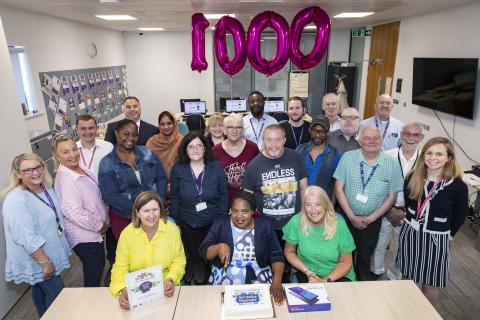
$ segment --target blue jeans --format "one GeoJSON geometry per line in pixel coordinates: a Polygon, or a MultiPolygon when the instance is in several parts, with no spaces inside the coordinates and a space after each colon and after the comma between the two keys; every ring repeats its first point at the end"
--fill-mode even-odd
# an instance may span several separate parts
{"type": "Polygon", "coordinates": [[[38,283],[37,283],[32,286],[32,297],[38,313],[41,319],[42,316],[60,293],[64,287],[63,281],[60,276],[55,276],[38,283]]]}
{"type": "Polygon", "coordinates": [[[84,287],[99,287],[105,263],[105,254],[103,242],[90,242],[88,243],[80,243],[76,245],[73,249],[74,251],[80,259],[83,265],[84,283],[84,287]]]}

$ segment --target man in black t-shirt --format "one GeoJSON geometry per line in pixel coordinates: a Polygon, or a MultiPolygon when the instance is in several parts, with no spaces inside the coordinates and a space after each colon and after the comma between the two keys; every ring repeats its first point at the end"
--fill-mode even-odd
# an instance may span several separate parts
{"type": "Polygon", "coordinates": [[[306,111],[306,105],[304,100],[297,96],[295,96],[288,99],[287,108],[287,113],[289,118],[288,122],[284,122],[280,124],[284,129],[286,140],[285,147],[295,150],[300,144],[306,143],[310,141],[310,135],[309,131],[310,123],[303,120],[303,116],[305,115],[306,111]]]}
{"type": "Polygon", "coordinates": [[[243,188],[247,191],[253,192],[257,203],[257,208],[262,214],[271,219],[274,229],[280,231],[293,215],[299,212],[301,208],[301,198],[307,186],[307,171],[303,160],[299,154],[294,151],[284,147],[285,143],[285,133],[283,127],[279,125],[270,125],[265,130],[263,136],[264,147],[263,151],[254,158],[247,168],[243,182],[243,188]]]}

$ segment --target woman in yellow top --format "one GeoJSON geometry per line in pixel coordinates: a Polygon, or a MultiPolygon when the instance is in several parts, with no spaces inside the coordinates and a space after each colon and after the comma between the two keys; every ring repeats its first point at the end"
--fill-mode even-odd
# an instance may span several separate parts
{"type": "Polygon", "coordinates": [[[127,273],[158,265],[162,266],[165,296],[173,296],[175,285],[179,284],[185,272],[186,259],[178,227],[172,221],[168,220],[164,204],[156,193],[152,191],[145,191],[138,195],[133,206],[132,221],[121,233],[117,247],[115,264],[113,264],[110,287],[110,291],[114,296],[119,295],[120,306],[125,309],[129,309],[128,295],[126,289],[125,277],[127,273]]]}

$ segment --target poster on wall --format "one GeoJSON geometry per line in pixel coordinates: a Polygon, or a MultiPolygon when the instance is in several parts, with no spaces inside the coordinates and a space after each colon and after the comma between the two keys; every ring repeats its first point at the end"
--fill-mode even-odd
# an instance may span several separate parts
{"type": "Polygon", "coordinates": [[[69,134],[75,134],[75,122],[78,116],[82,114],[91,114],[100,124],[107,121],[121,113],[121,105],[117,108],[117,104],[121,99],[117,94],[116,87],[126,82],[121,71],[122,70],[126,71],[125,66],[113,66],[111,67],[105,67],[86,69],[43,72],[39,73],[39,77],[45,109],[48,110],[47,115],[49,127],[56,132],[65,132],[69,134]]]}

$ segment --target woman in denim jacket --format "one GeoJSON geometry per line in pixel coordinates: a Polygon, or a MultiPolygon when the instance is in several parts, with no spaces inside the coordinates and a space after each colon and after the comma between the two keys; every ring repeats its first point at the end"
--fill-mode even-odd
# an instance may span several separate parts
{"type": "Polygon", "coordinates": [[[127,119],[119,121],[115,132],[117,144],[111,153],[104,157],[100,163],[99,176],[99,185],[102,196],[110,208],[109,212],[112,231],[114,236],[117,241],[121,232],[131,221],[131,214],[136,197],[143,191],[156,191],[163,200],[165,200],[167,180],[165,171],[159,159],[154,152],[144,146],[137,146],[138,136],[138,126],[134,121],[127,119]]]}

